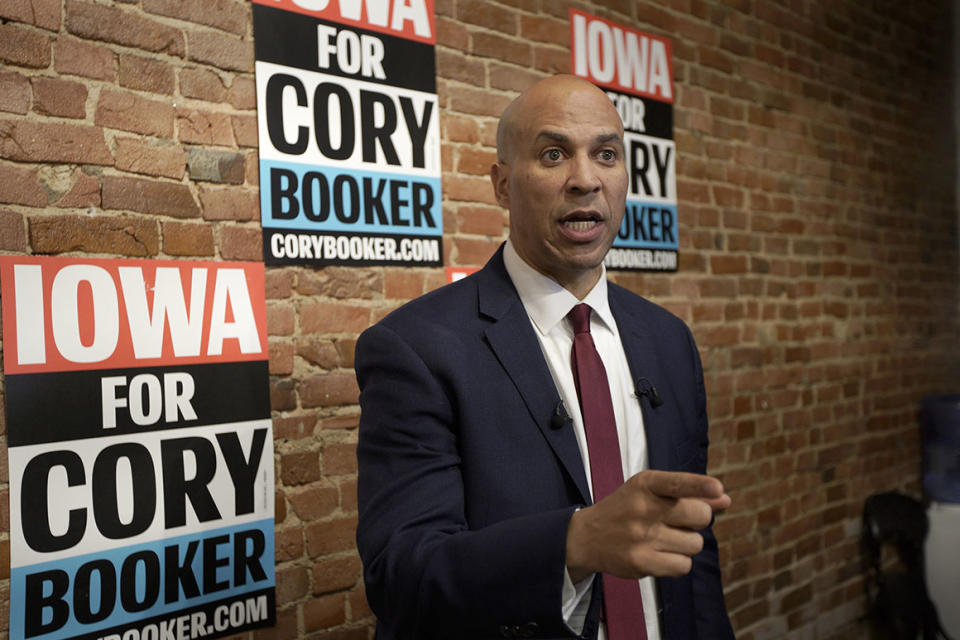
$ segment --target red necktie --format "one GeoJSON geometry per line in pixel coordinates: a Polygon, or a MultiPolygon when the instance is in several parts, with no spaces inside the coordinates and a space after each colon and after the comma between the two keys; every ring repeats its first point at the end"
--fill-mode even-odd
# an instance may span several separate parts
{"type": "MultiPolygon", "coordinates": [[[[598,502],[624,483],[618,435],[607,375],[590,333],[590,306],[581,303],[573,307],[568,315],[573,323],[574,337],[571,358],[574,377],[584,423],[589,455],[594,502],[598,502]]],[[[604,573],[602,577],[604,613],[608,640],[646,640],[647,636],[639,584],[636,579],[623,579],[604,573]]]]}

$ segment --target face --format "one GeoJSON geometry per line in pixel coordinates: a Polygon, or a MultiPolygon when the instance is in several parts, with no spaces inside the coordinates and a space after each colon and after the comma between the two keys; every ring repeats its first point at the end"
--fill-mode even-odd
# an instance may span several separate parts
{"type": "Polygon", "coordinates": [[[538,271],[552,278],[582,299],[599,279],[603,260],[615,237],[624,213],[627,184],[621,119],[604,92],[583,80],[560,76],[541,81],[522,96],[505,112],[501,126],[500,161],[492,167],[491,176],[498,202],[510,211],[510,240],[520,256],[538,271]]]}

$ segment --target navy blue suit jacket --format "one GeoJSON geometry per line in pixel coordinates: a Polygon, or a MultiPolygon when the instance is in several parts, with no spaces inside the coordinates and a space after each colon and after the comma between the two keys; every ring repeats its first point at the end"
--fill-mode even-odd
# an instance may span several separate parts
{"type": "MultiPolygon", "coordinates": [[[[358,544],[369,602],[378,619],[377,638],[572,637],[560,614],[567,524],[574,509],[591,501],[573,427],[550,421],[560,400],[528,316],[506,272],[501,249],[481,271],[409,303],[363,333],[358,341],[355,363],[360,389],[358,544]]],[[[633,376],[649,378],[665,402],[657,408],[641,398],[651,468],[705,473],[707,460],[707,417],[700,359],[689,331],[676,316],[612,283],[608,296],[633,376]]],[[[704,531],[705,544],[687,577],[657,580],[663,636],[672,640],[732,637],[722,594],[715,539],[709,529],[704,531]]],[[[583,636],[595,638],[599,617],[599,580],[594,581],[595,589],[583,636]]]]}

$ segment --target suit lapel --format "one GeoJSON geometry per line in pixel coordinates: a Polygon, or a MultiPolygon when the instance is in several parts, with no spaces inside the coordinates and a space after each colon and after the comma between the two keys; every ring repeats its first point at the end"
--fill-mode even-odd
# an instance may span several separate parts
{"type": "Polygon", "coordinates": [[[560,428],[551,428],[551,419],[560,399],[532,326],[525,310],[503,264],[501,248],[478,275],[479,312],[493,321],[484,333],[489,345],[522,397],[532,418],[578,489],[584,504],[590,504],[590,495],[587,485],[581,457],[572,425],[568,424],[560,428]]]}
{"type": "MultiPolygon", "coordinates": [[[[615,286],[609,286],[608,291],[610,307],[616,321],[634,383],[641,378],[647,378],[660,392],[666,379],[661,369],[653,333],[642,319],[628,310],[624,298],[627,293],[615,286]]],[[[655,407],[651,405],[649,397],[641,396],[640,401],[647,444],[649,469],[673,469],[675,455],[670,445],[668,411],[665,406],[655,407]]]]}

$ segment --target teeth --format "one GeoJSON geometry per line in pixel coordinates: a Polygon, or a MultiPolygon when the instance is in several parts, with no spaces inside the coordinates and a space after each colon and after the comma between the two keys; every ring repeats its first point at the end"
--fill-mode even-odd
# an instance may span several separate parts
{"type": "Polygon", "coordinates": [[[595,221],[586,220],[588,221],[568,221],[563,224],[570,229],[576,231],[585,231],[589,230],[596,225],[595,221]]]}

